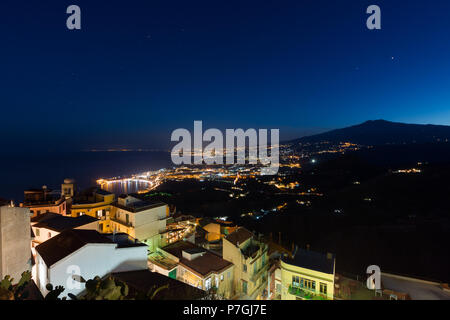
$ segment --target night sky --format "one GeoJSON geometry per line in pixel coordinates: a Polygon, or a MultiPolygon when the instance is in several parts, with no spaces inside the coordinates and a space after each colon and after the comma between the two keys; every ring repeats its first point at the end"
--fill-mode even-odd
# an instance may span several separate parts
{"type": "Polygon", "coordinates": [[[75,150],[116,147],[145,148],[169,146],[171,130],[182,127],[193,130],[193,120],[203,120],[204,128],[281,128],[281,138],[287,139],[375,119],[417,123],[450,124],[450,0],[422,0],[370,0],[283,0],[269,1],[235,0],[179,1],[164,0],[92,1],[34,1],[2,0],[0,4],[1,38],[0,63],[1,148],[11,150],[22,149],[75,150]],[[82,12],[82,30],[72,32],[66,28],[66,7],[72,4],[80,5],[82,12]],[[382,12],[382,30],[369,31],[366,27],[366,8],[372,4],[380,5],[382,12]]]}

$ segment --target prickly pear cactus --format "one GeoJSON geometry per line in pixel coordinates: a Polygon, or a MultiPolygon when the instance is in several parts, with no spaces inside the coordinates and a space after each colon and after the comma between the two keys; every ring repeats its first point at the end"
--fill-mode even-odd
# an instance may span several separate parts
{"type": "Polygon", "coordinates": [[[22,300],[28,298],[28,292],[24,289],[31,280],[31,272],[26,271],[22,273],[21,278],[17,284],[13,286],[14,279],[7,275],[4,278],[0,283],[0,300],[22,300]]]}
{"type": "Polygon", "coordinates": [[[96,276],[95,278],[86,282],[86,289],[87,293],[80,299],[91,300],[122,300],[126,298],[128,294],[128,286],[124,283],[118,280],[114,280],[114,279],[110,277],[103,280],[96,276]]]}

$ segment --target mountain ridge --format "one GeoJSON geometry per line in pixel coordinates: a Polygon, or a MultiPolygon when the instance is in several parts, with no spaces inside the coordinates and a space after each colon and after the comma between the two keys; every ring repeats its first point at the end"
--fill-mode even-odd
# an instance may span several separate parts
{"type": "Polygon", "coordinates": [[[381,119],[377,120],[369,120],[359,124],[343,128],[337,129],[314,135],[302,137],[294,140],[287,141],[287,143],[294,144],[304,144],[321,142],[326,141],[334,143],[345,142],[349,142],[364,145],[404,144],[413,143],[424,143],[444,141],[450,140],[450,126],[443,125],[423,124],[412,124],[389,121],[381,119]]]}

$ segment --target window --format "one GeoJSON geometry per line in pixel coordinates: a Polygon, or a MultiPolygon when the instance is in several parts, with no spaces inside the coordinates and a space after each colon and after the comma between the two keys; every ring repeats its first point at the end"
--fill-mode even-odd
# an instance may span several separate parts
{"type": "Polygon", "coordinates": [[[266,265],[265,264],[265,254],[263,254],[262,257],[262,266],[266,265]]]}
{"type": "Polygon", "coordinates": [[[40,235],[40,229],[36,228],[35,231],[36,229],[36,236],[39,237],[40,235]]]}
{"type": "Polygon", "coordinates": [[[301,287],[311,290],[315,291],[315,281],[314,281],[307,279],[303,279],[302,277],[301,281],[300,286],[301,287]]]}
{"type": "Polygon", "coordinates": [[[295,287],[300,287],[300,280],[299,276],[292,276],[292,286],[295,287]]]}
{"type": "Polygon", "coordinates": [[[257,260],[254,264],[254,267],[253,270],[254,268],[253,272],[256,273],[257,271],[257,260]]]}
{"type": "Polygon", "coordinates": [[[231,275],[231,273],[232,272],[228,271],[227,276],[228,279],[230,279],[231,275]]]}
{"type": "Polygon", "coordinates": [[[247,282],[243,280],[242,283],[242,290],[244,294],[247,294],[247,282]]]}
{"type": "Polygon", "coordinates": [[[245,272],[246,274],[247,270],[247,265],[245,264],[243,264],[243,272],[245,272]]]}
{"type": "Polygon", "coordinates": [[[211,289],[211,278],[209,278],[205,280],[205,290],[207,290],[211,289]]]}
{"type": "Polygon", "coordinates": [[[224,279],[224,277],[222,273],[220,276],[220,281],[223,281],[224,279]]]}
{"type": "Polygon", "coordinates": [[[51,233],[49,231],[48,236],[49,240],[51,237],[51,233]]]}
{"type": "Polygon", "coordinates": [[[320,283],[320,293],[321,293],[325,295],[327,294],[327,284],[324,283],[320,283]]]}

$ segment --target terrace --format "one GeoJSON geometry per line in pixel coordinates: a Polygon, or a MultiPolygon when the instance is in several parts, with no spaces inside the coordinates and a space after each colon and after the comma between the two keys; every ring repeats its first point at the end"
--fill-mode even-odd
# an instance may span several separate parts
{"type": "Polygon", "coordinates": [[[291,285],[288,290],[289,294],[295,295],[296,296],[302,299],[307,300],[327,300],[326,296],[318,295],[307,289],[298,287],[295,287],[291,285]]]}
{"type": "Polygon", "coordinates": [[[350,278],[344,277],[340,275],[336,275],[335,282],[335,298],[341,300],[387,300],[390,298],[383,294],[376,294],[376,292],[368,289],[361,281],[354,280],[350,278]]]}

